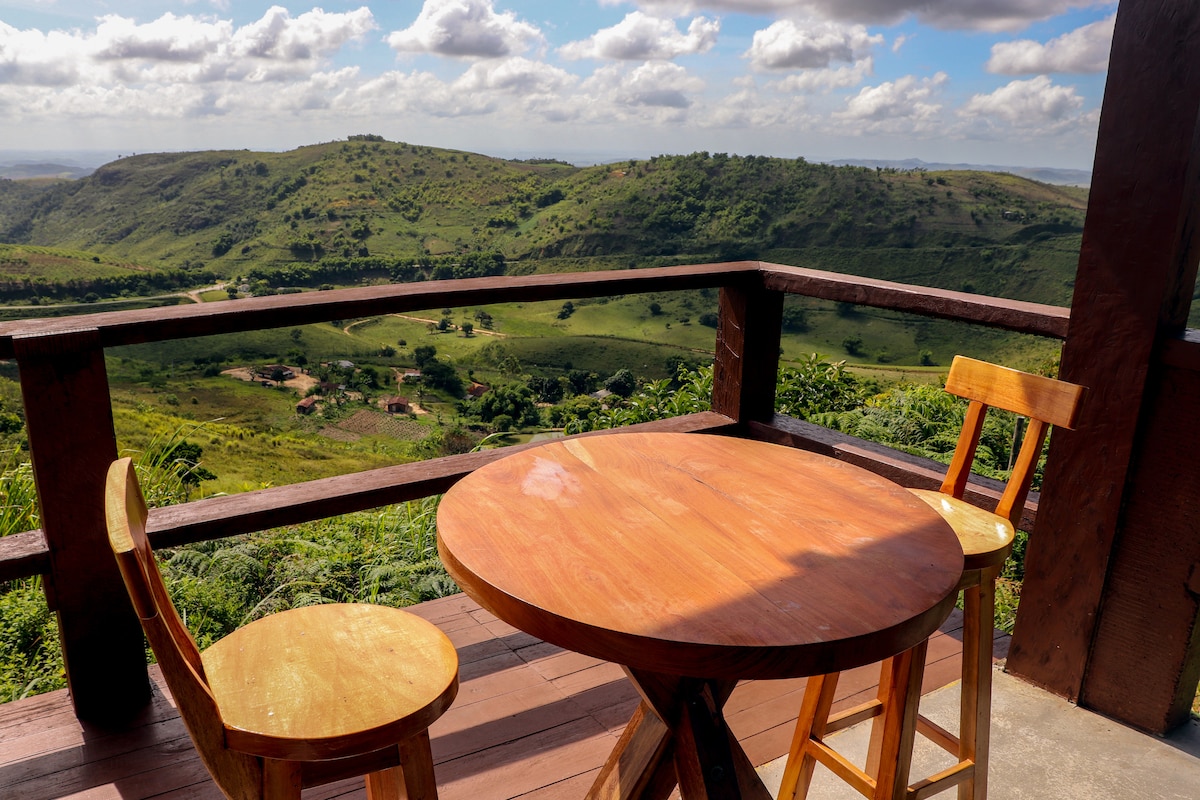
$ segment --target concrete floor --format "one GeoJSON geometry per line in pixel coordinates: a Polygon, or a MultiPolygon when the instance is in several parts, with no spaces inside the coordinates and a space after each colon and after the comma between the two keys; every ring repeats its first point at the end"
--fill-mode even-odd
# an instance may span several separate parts
{"type": "MultiPolygon", "coordinates": [[[[1200,799],[1200,722],[1194,719],[1166,739],[1143,734],[1083,709],[997,670],[994,679],[989,795],[990,800],[1192,800],[1200,799]]],[[[940,725],[956,730],[958,687],[957,683],[927,695],[922,701],[922,712],[940,725]]],[[[859,800],[860,796],[818,764],[809,800],[859,800]]],[[[862,764],[866,749],[870,723],[863,723],[829,737],[829,744],[862,764]]],[[[913,774],[915,780],[947,766],[947,754],[918,735],[913,774]]],[[[785,758],[759,769],[773,796],[777,791],[785,758]]],[[[939,796],[954,799],[953,791],[939,796]]]]}

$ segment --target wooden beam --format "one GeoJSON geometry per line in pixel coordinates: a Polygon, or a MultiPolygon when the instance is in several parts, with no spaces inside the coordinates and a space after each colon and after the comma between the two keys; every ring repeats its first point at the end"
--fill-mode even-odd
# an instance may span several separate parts
{"type": "MultiPolygon", "coordinates": [[[[1026,556],[1026,577],[1007,669],[1070,699],[1087,699],[1085,680],[1098,626],[1107,606],[1129,592],[1153,594],[1159,588],[1154,582],[1105,587],[1115,542],[1140,547],[1122,527],[1122,506],[1130,500],[1128,487],[1136,464],[1139,438],[1154,411],[1149,366],[1163,339],[1179,335],[1196,276],[1198,217],[1194,199],[1199,191],[1196,128],[1200,99],[1200,6],[1190,0],[1125,0],[1118,9],[1069,331],[1062,357],[1061,378],[1090,387],[1077,430],[1054,432],[1043,485],[1041,509],[1026,556]]],[[[1126,690],[1149,700],[1142,687],[1126,682],[1126,690]]],[[[1128,630],[1143,646],[1154,649],[1154,642],[1128,630]]],[[[1171,488],[1160,485],[1152,490],[1164,500],[1171,488]]],[[[1186,633],[1178,619],[1170,624],[1176,634],[1186,633]]],[[[1192,419],[1174,421],[1195,428],[1194,401],[1192,419]]],[[[1159,707],[1151,716],[1166,717],[1167,710],[1159,707]]],[[[1170,534],[1146,531],[1138,534],[1151,537],[1170,534]]],[[[1161,672],[1152,681],[1168,680],[1161,672]]]]}
{"type": "Polygon", "coordinates": [[[71,697],[79,718],[101,724],[119,723],[137,713],[150,699],[142,629],[134,613],[107,538],[103,497],[106,470],[117,454],[103,353],[96,329],[83,329],[50,337],[18,337],[13,343],[19,366],[29,445],[50,569],[45,585],[50,608],[56,611],[71,697]]]}
{"type": "Polygon", "coordinates": [[[930,317],[966,322],[1022,333],[1061,339],[1066,337],[1070,320],[1070,309],[1060,307],[905,284],[829,272],[770,264],[762,264],[763,283],[766,288],[824,299],[912,313],[930,317]]]}
{"type": "Polygon", "coordinates": [[[783,301],[783,292],[766,290],[760,286],[740,285],[722,287],[719,301],[719,323],[714,361],[712,409],[744,424],[750,421],[768,421],[773,417],[779,358],[783,301]]]}
{"type": "Polygon", "coordinates": [[[234,301],[92,314],[72,317],[20,320],[0,323],[0,359],[13,357],[12,341],[15,336],[49,335],[82,327],[96,328],[103,348],[223,333],[232,333],[427,309],[518,301],[556,300],[610,295],[716,287],[746,279],[757,281],[758,261],[732,263],[580,273],[464,279],[357,288],[255,298],[234,301]]]}

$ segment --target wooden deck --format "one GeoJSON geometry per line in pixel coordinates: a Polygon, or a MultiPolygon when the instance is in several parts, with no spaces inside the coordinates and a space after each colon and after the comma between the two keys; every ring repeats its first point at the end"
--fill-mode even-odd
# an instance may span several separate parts
{"type": "MultiPolygon", "coordinates": [[[[460,653],[461,689],[453,708],[431,729],[441,800],[553,800],[583,796],[637,703],[634,692],[619,667],[549,645],[508,626],[461,594],[415,606],[411,609],[444,629],[460,653]]],[[[78,722],[65,690],[0,705],[0,797],[7,799],[85,798],[89,800],[141,800],[145,798],[217,800],[221,797],[199,761],[156,670],[152,669],[155,686],[153,702],[123,731],[99,730],[78,722]]],[[[756,681],[740,684],[726,707],[727,720],[755,764],[763,764],[786,753],[805,680],[756,681]]],[[[961,615],[956,611],[931,642],[924,691],[956,681],[961,657],[961,615]]],[[[868,667],[845,674],[839,688],[838,707],[854,705],[874,694],[878,670],[868,667]]],[[[365,797],[361,782],[354,780],[309,790],[305,799],[365,797]]],[[[995,657],[1006,655],[1008,636],[997,635],[995,657]]]]}

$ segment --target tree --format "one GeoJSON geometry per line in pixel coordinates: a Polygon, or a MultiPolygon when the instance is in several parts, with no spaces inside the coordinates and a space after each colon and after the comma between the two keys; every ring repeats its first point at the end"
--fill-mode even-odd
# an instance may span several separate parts
{"type": "Polygon", "coordinates": [[[426,363],[422,368],[422,382],[432,388],[441,389],[456,397],[460,397],[464,394],[463,384],[461,379],[452,365],[438,360],[433,360],[426,363]]]}
{"type": "Polygon", "coordinates": [[[563,383],[556,379],[540,376],[531,376],[527,382],[537,401],[544,403],[555,403],[562,399],[564,390],[563,383]]]}
{"type": "Polygon", "coordinates": [[[171,467],[185,487],[195,487],[205,480],[214,480],[218,476],[201,466],[202,447],[185,439],[176,443],[159,455],[158,462],[171,467]]]}
{"type": "Polygon", "coordinates": [[[607,379],[604,384],[606,389],[611,392],[624,398],[630,397],[637,388],[637,380],[633,373],[629,370],[624,368],[619,370],[607,379]]]}
{"type": "Polygon", "coordinates": [[[785,306],[782,313],[782,327],[785,331],[796,332],[805,332],[809,330],[809,324],[805,309],[794,306],[785,306]]]}
{"type": "Polygon", "coordinates": [[[532,390],[527,386],[515,384],[506,384],[491,388],[479,398],[467,405],[466,412],[486,423],[491,423],[500,430],[509,430],[514,425],[536,425],[540,421],[532,390]],[[507,422],[507,427],[500,426],[503,417],[507,422]]]}
{"type": "Polygon", "coordinates": [[[461,323],[460,327],[465,337],[471,337],[473,333],[473,323],[468,321],[461,323]]]}
{"type": "Polygon", "coordinates": [[[595,391],[599,378],[595,373],[591,373],[584,370],[572,369],[567,372],[566,377],[572,394],[579,395],[585,395],[590,394],[595,391]]]}
{"type": "Polygon", "coordinates": [[[413,358],[415,363],[418,368],[422,369],[436,358],[436,347],[429,345],[421,345],[413,348],[413,358]]]}
{"type": "Polygon", "coordinates": [[[570,317],[575,312],[575,305],[570,301],[565,301],[557,315],[557,319],[564,320],[570,317]]]}
{"type": "Polygon", "coordinates": [[[648,308],[652,316],[659,316],[662,312],[662,308],[660,304],[656,302],[651,302],[648,307],[648,308]]]}

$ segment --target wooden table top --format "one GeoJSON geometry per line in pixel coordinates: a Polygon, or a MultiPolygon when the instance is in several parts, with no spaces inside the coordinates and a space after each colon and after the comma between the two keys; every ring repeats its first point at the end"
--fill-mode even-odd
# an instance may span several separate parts
{"type": "Polygon", "coordinates": [[[748,440],[696,434],[622,433],[565,440],[516,453],[475,471],[445,494],[438,511],[439,549],[448,570],[466,592],[500,618],[533,635],[566,648],[642,670],[707,678],[781,678],[832,672],[876,661],[911,647],[937,629],[952,608],[963,559],[955,534],[937,513],[902,487],[857,467],[805,451],[748,440]]]}

